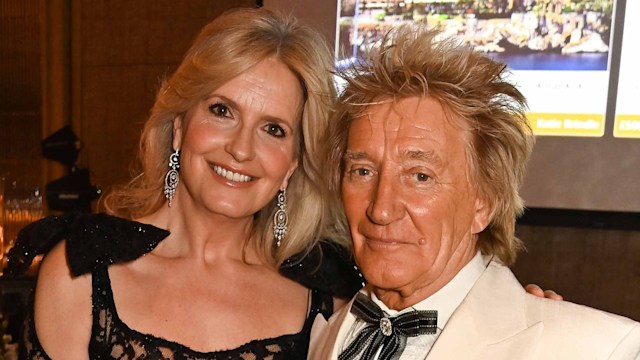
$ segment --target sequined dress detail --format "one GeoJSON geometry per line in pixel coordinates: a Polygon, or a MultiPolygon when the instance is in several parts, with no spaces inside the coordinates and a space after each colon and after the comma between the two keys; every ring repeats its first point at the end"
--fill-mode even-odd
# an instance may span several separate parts
{"type": "MultiPolygon", "coordinates": [[[[304,269],[318,267],[316,263],[293,258],[286,262],[280,272],[304,285],[317,283],[323,289],[311,288],[307,318],[300,332],[269,339],[255,340],[230,350],[203,353],[193,350],[182,344],[139,332],[130,328],[120,320],[115,306],[108,269],[111,264],[134,259],[152,250],[168,235],[167,231],[148,225],[106,215],[73,214],[65,217],[47,218],[30,225],[23,230],[9,256],[9,273],[13,276],[24,271],[35,254],[46,252],[62,239],[67,241],[67,255],[71,272],[77,276],[88,273],[92,274],[92,293],[93,319],[92,332],[88,351],[90,359],[110,359],[135,360],[140,359],[201,360],[236,359],[240,360],[277,359],[305,359],[308,350],[310,330],[316,315],[320,314],[328,318],[333,311],[332,294],[346,297],[360,286],[358,279],[348,265],[330,266],[329,275],[322,271],[309,272],[304,269]],[[342,284],[339,288],[323,285],[324,279],[342,273],[352,283],[342,284]],[[305,264],[311,262],[312,266],[305,264]]],[[[20,350],[20,359],[50,360],[38,340],[33,319],[32,305],[26,318],[20,350]]],[[[313,253],[306,255],[305,260],[314,260],[313,253]]],[[[324,252],[330,259],[335,258],[335,254],[324,252]]]]}

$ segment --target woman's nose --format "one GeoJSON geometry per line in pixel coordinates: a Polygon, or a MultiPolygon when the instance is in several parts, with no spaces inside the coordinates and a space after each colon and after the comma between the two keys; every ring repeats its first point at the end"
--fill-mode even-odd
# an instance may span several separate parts
{"type": "Polygon", "coordinates": [[[226,150],[236,161],[241,162],[247,161],[253,159],[254,155],[254,146],[251,131],[249,128],[243,126],[239,128],[233,133],[232,137],[227,144],[226,150]]]}

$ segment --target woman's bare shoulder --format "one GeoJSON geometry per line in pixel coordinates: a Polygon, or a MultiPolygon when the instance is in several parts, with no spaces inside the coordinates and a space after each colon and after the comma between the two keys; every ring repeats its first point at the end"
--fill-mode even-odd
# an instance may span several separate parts
{"type": "Polygon", "coordinates": [[[54,359],[60,358],[71,359],[86,359],[88,355],[88,346],[92,328],[91,294],[92,290],[90,274],[74,277],[69,268],[66,253],[66,241],[61,241],[45,256],[40,267],[36,287],[34,305],[34,317],[37,336],[40,343],[49,356],[54,359]]]}

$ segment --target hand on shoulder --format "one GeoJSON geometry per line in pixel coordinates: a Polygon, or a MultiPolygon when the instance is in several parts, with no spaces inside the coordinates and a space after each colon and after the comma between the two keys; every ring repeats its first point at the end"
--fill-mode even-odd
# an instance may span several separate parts
{"type": "Polygon", "coordinates": [[[524,287],[526,292],[535,296],[542,298],[547,298],[553,300],[564,300],[562,295],[557,294],[555,291],[551,290],[542,290],[538,285],[534,284],[529,284],[524,287]]]}

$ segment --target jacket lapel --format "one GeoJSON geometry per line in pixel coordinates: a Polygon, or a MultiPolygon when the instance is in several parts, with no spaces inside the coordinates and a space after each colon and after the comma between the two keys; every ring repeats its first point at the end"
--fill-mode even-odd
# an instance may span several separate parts
{"type": "Polygon", "coordinates": [[[526,294],[524,290],[508,268],[495,262],[491,261],[468,295],[452,316],[427,357],[428,360],[451,359],[484,359],[505,358],[509,354],[519,359],[527,359],[532,352],[542,332],[543,325],[539,317],[527,316],[526,305],[526,294]]]}
{"type": "Polygon", "coordinates": [[[307,360],[316,360],[337,359],[341,347],[348,332],[355,320],[355,316],[349,316],[351,307],[355,299],[355,295],[352,300],[341,308],[326,322],[322,316],[316,317],[311,331],[309,352],[307,360]]]}

